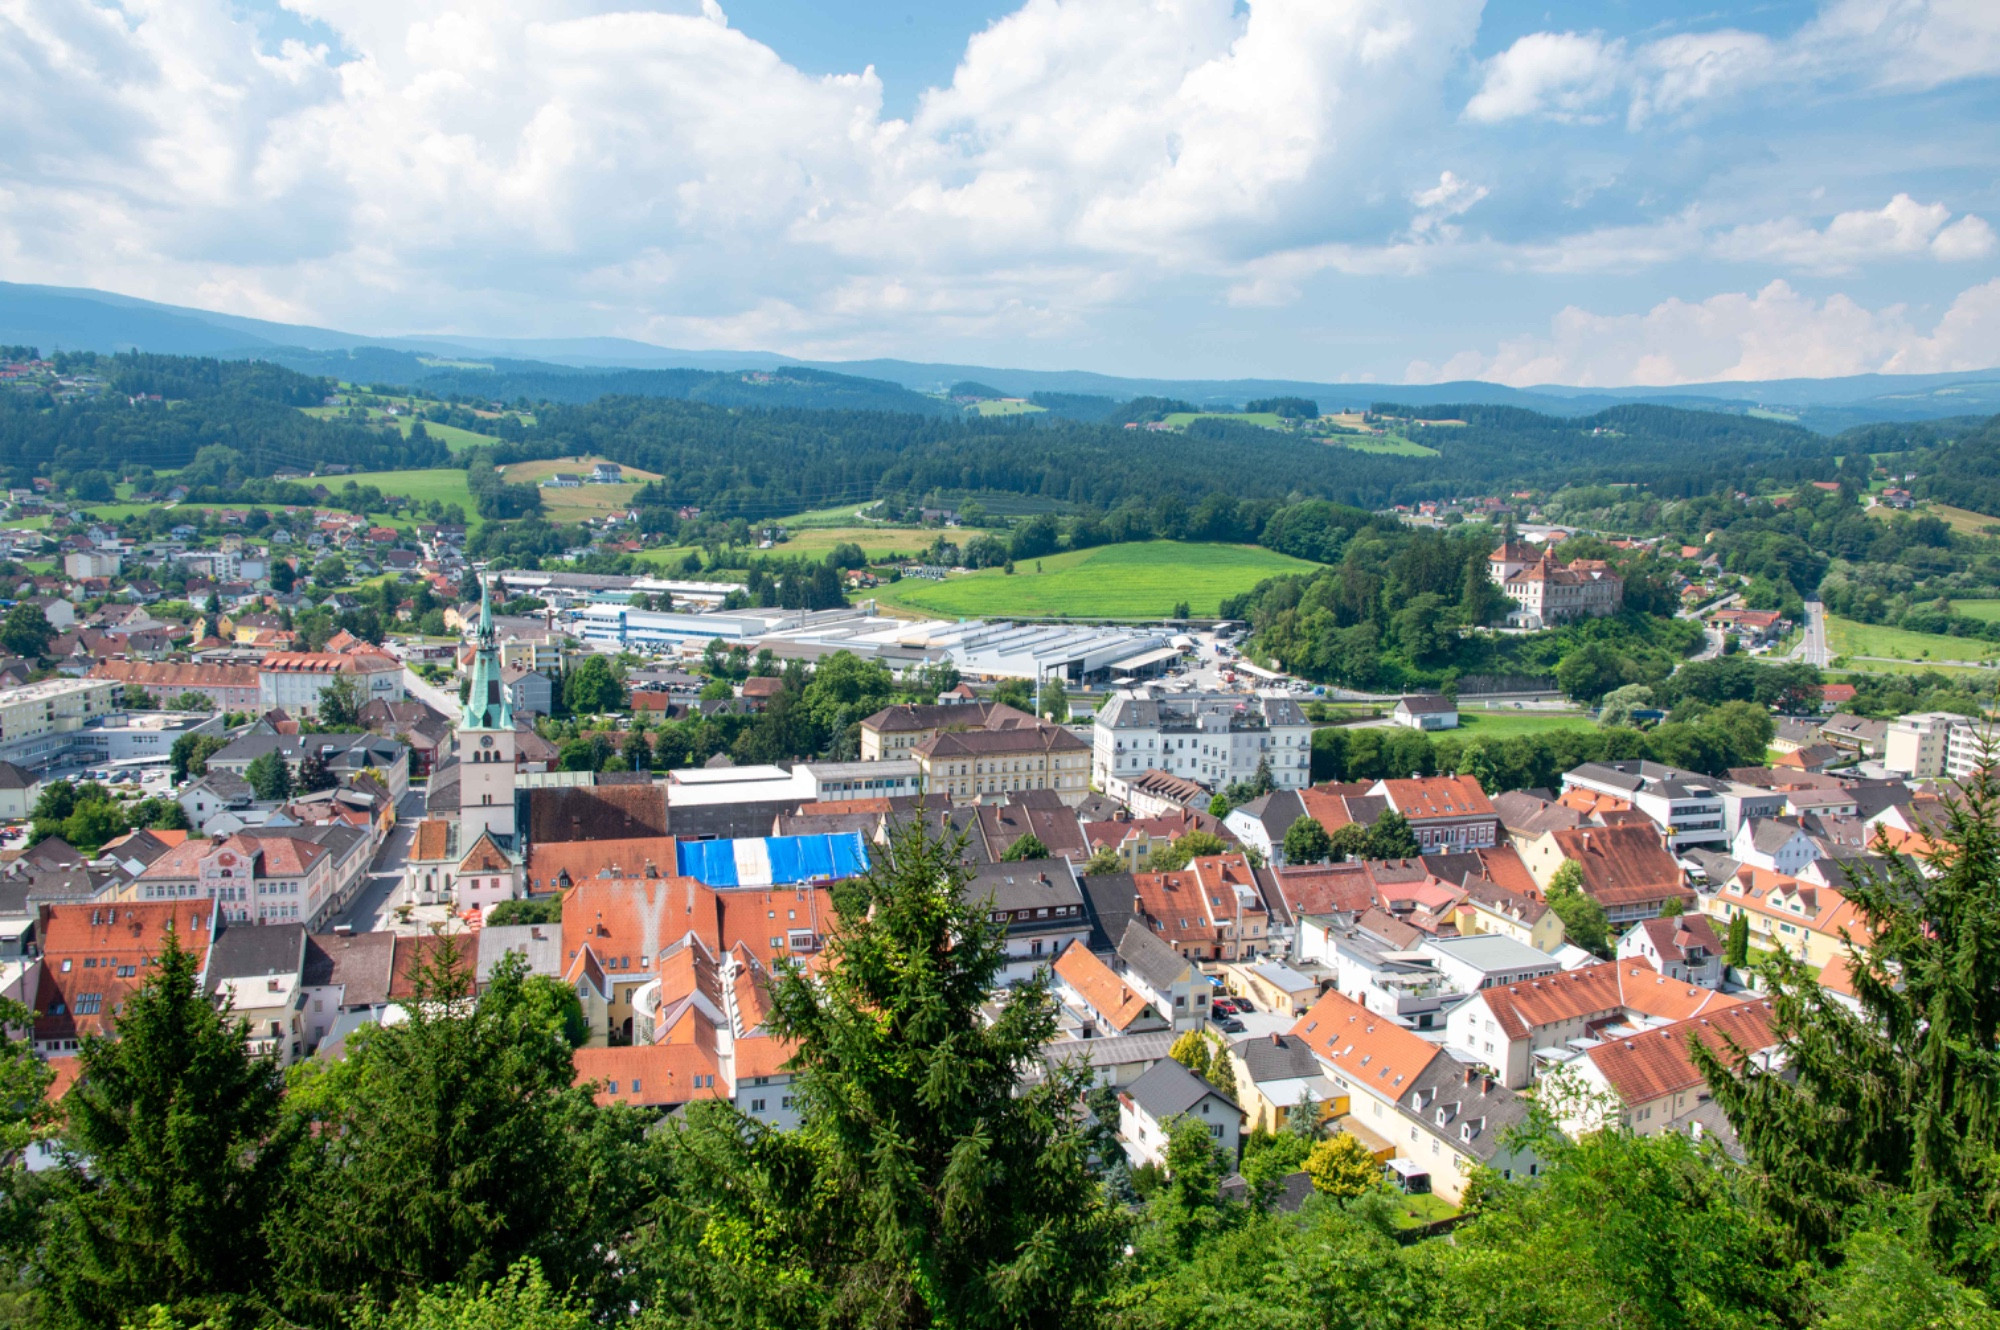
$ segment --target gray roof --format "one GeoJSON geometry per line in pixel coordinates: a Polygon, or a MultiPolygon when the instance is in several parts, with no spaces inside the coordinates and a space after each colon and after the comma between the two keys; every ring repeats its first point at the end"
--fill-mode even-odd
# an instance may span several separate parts
{"type": "Polygon", "coordinates": [[[1734,877],[1741,864],[1731,856],[1704,848],[1690,847],[1682,852],[1682,858],[1697,867],[1710,883],[1718,883],[1734,877]]]}
{"type": "Polygon", "coordinates": [[[1132,874],[1106,874],[1080,878],[1092,929],[1088,945],[1090,950],[1101,955],[1112,955],[1135,913],[1136,885],[1132,874]]]}
{"type": "Polygon", "coordinates": [[[1232,1099],[1169,1057],[1157,1062],[1144,1073],[1126,1086],[1124,1093],[1158,1123],[1190,1111],[1204,1099],[1213,1096],[1236,1108],[1232,1099]]]}
{"type": "Polygon", "coordinates": [[[306,931],[302,923],[256,925],[242,924],[225,928],[213,938],[205,965],[206,991],[213,995],[223,980],[261,976],[299,976],[303,972],[306,950],[306,931]]]}
{"type": "Polygon", "coordinates": [[[1779,819],[1756,819],[1751,822],[1751,843],[1757,851],[1767,854],[1774,853],[1788,844],[1795,838],[1804,834],[1801,828],[1795,823],[1779,819]]]}
{"type": "Polygon", "coordinates": [[[1232,1050],[1242,1060],[1253,1083],[1318,1077],[1323,1074],[1323,1069],[1308,1045],[1299,1037],[1283,1033],[1245,1037],[1232,1045],[1232,1050]]]}
{"type": "Polygon", "coordinates": [[[1204,694],[1163,697],[1118,694],[1096,712],[1096,721],[1110,728],[1192,728],[1202,714],[1225,718],[1233,729],[1239,719],[1248,727],[1262,728],[1273,725],[1302,726],[1309,723],[1301,706],[1289,697],[1246,697],[1236,694],[1204,694]]]}
{"type": "Polygon", "coordinates": [[[1633,792],[1644,790],[1673,798],[1701,797],[1719,790],[1719,783],[1704,775],[1645,760],[1634,760],[1609,763],[1584,763],[1567,774],[1607,787],[1633,792]]]}
{"type": "Polygon", "coordinates": [[[484,983],[490,979],[494,969],[507,954],[517,953],[527,957],[529,974],[558,977],[562,974],[561,924],[523,924],[483,927],[479,934],[477,944],[477,982],[484,983]]]}
{"type": "Polygon", "coordinates": [[[991,909],[1011,911],[1047,907],[1083,905],[1082,893],[1066,860],[1057,857],[980,866],[973,874],[961,892],[964,898],[975,903],[991,900],[991,909]]]}
{"type": "Polygon", "coordinates": [[[1524,1102],[1494,1079],[1485,1077],[1452,1056],[1437,1056],[1401,1087],[1396,1105],[1406,1118],[1422,1123],[1429,1131],[1453,1142],[1456,1148],[1488,1162],[1501,1151],[1506,1132],[1525,1123],[1528,1113],[1524,1102]],[[1413,1107],[1413,1095],[1421,1095],[1423,1107],[1413,1107]]]}
{"type": "Polygon", "coordinates": [[[1479,933],[1452,937],[1439,937],[1426,940],[1426,945],[1485,972],[1508,971],[1546,966],[1551,970],[1559,968],[1552,956],[1504,934],[1496,933],[1479,933]]]}
{"type": "Polygon", "coordinates": [[[248,734],[236,739],[209,759],[210,763],[228,766],[248,762],[269,753],[279,753],[289,762],[296,762],[311,754],[331,756],[362,748],[384,759],[401,752],[401,745],[390,739],[365,731],[355,732],[300,734],[248,734]]]}
{"type": "Polygon", "coordinates": [[[1307,814],[1301,798],[1295,790],[1279,790],[1253,799],[1233,810],[1255,819],[1264,827],[1266,834],[1273,843],[1281,841],[1291,825],[1307,814]]]}
{"type": "Polygon", "coordinates": [[[1440,694],[1403,695],[1399,700],[1398,708],[1412,715],[1435,714],[1455,714],[1457,710],[1456,703],[1440,694]]]}
{"type": "Polygon", "coordinates": [[[183,796],[205,790],[224,803],[235,804],[246,804],[254,800],[255,792],[249,784],[233,772],[212,767],[204,776],[182,791],[183,796]]]}
{"type": "Polygon", "coordinates": [[[38,782],[38,778],[23,768],[11,762],[0,762],[0,790],[30,789],[38,782]]]}
{"type": "MultiPolygon", "coordinates": [[[[1170,1047],[1178,1035],[1172,1029],[1146,1033],[1061,1041],[1044,1046],[1040,1055],[1047,1064],[1065,1063],[1086,1070],[1094,1071],[1135,1062],[1155,1063],[1168,1058],[1170,1047]]],[[[1038,1080],[1041,1073],[1037,1070],[1030,1073],[1038,1080]]]]}
{"type": "Polygon", "coordinates": [[[1127,925],[1119,941],[1116,955],[1131,971],[1156,987],[1163,989],[1178,981],[1190,970],[1192,962],[1177,953],[1150,930],[1141,920],[1134,918],[1127,925]]]}
{"type": "Polygon", "coordinates": [[[369,932],[345,936],[329,933],[310,936],[306,946],[303,984],[312,987],[345,986],[341,1005],[346,1008],[371,1007],[387,1003],[390,988],[395,936],[388,932],[369,932]]]}

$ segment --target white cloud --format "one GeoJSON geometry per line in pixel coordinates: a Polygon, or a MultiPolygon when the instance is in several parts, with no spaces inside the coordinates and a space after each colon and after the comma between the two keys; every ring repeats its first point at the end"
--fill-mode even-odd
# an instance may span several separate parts
{"type": "Polygon", "coordinates": [[[2000,363],[2000,278],[1963,291],[1926,334],[1913,325],[1903,305],[1870,310],[1841,294],[1817,302],[1778,280],[1753,293],[1725,293],[1697,303],[1670,299],[1639,315],[1602,315],[1570,305],[1554,318],[1548,335],[1508,339],[1492,354],[1466,351],[1438,365],[1413,361],[1405,376],[1414,382],[1480,378],[1521,386],[1555,383],[1602,387],[1659,386],[1701,382],[1882,373],[1922,373],[1985,369],[2000,363]]]}
{"type": "Polygon", "coordinates": [[[1840,75],[1859,79],[1866,84],[1924,88],[2000,73],[2000,7],[1989,0],[1832,0],[1799,35],[1796,43],[1802,58],[1840,75]]]}
{"type": "Polygon", "coordinates": [[[1920,204],[1906,194],[1897,194],[1882,210],[1841,212],[1819,230],[1795,218],[1736,228],[1716,238],[1713,248],[1718,257],[1739,261],[1767,261],[1820,272],[1845,272],[1868,260],[1926,255],[1945,262],[1984,258],[1995,251],[1993,228],[1981,218],[1969,214],[1952,223],[1950,207],[1942,203],[1920,204]]]}
{"type": "Polygon", "coordinates": [[[1586,34],[1543,32],[1525,35],[1486,63],[1482,86],[1465,108],[1465,117],[1474,122],[1491,123],[1531,116],[1560,120],[1602,119],[1602,105],[1616,93],[1626,68],[1623,44],[1586,34]]]}

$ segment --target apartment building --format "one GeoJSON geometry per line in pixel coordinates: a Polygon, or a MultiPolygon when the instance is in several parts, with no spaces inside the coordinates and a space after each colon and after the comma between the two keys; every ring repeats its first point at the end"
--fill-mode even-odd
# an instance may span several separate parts
{"type": "Polygon", "coordinates": [[[861,721],[860,757],[865,762],[910,758],[918,747],[939,733],[1035,724],[1035,716],[998,702],[967,701],[926,705],[902,704],[886,708],[861,721]]]}
{"type": "Polygon", "coordinates": [[[347,676],[356,684],[360,703],[376,700],[399,701],[405,699],[401,663],[382,652],[372,650],[347,653],[325,652],[273,652],[259,664],[259,705],[265,708],[282,708],[292,715],[316,715],[322,695],[336,677],[347,676]]]}
{"type": "Polygon", "coordinates": [[[1726,782],[1649,761],[1628,761],[1584,764],[1563,775],[1564,793],[1579,790],[1619,800],[1646,814],[1659,830],[1669,850],[1676,854],[1690,847],[1709,846],[1723,850],[1730,840],[1725,817],[1726,782]]]}
{"type": "Polygon", "coordinates": [[[1310,783],[1311,726],[1298,702],[1283,696],[1246,697],[1235,694],[1160,696],[1146,689],[1117,693],[1094,717],[1091,774],[1095,785],[1107,791],[1150,770],[1161,770],[1215,789],[1254,777],[1261,763],[1268,763],[1273,782],[1281,789],[1301,789],[1310,783]]]}
{"type": "Polygon", "coordinates": [[[1011,728],[958,730],[935,733],[907,753],[920,766],[926,790],[959,799],[1037,789],[1052,790],[1068,804],[1079,804],[1089,793],[1089,747],[1063,726],[1029,720],[1011,728]]]}
{"type": "Polygon", "coordinates": [[[35,771],[58,763],[75,745],[74,737],[86,724],[117,710],[117,685],[108,680],[57,678],[0,690],[0,759],[35,771]]]}

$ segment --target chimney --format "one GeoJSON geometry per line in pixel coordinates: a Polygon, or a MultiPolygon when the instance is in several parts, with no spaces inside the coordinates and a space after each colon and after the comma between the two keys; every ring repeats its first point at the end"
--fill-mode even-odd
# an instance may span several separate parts
{"type": "Polygon", "coordinates": [[[1495,1082],[1493,1077],[1489,1075],[1481,1077],[1481,1091],[1482,1095],[1490,1095],[1495,1087],[1495,1082]]]}

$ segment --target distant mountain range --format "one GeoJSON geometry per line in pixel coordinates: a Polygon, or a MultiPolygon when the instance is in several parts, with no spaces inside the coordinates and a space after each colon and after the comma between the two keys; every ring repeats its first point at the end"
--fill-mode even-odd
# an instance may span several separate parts
{"type": "Polygon", "coordinates": [[[383,337],[259,320],[146,301],[97,290],[0,283],[0,344],[28,344],[51,350],[137,351],[267,359],[307,372],[336,374],[354,381],[408,383],[450,378],[461,387],[487,369],[510,383],[524,378],[546,388],[565,375],[579,376],[555,396],[578,398],[608,391],[681,396],[665,389],[681,376],[621,375],[615,371],[739,371],[806,370],[882,382],[878,392],[844,386],[823,405],[917,410],[911,394],[935,394],[970,379],[1010,394],[1063,393],[1125,400],[1140,396],[1172,397],[1219,408],[1271,396],[1309,396],[1326,409],[1388,401],[1423,407],[1455,403],[1511,405],[1558,415],[1586,414],[1623,402],[1651,402],[1724,412],[1769,414],[1830,433],[1856,424],[2000,413],[2000,369],[1956,374],[1851,376],[1616,390],[1547,385],[1521,389],[1476,380],[1423,385],[1308,382],[1276,379],[1188,380],[1117,377],[1084,371],[1045,371],[897,360],[805,361],[761,351],[688,351],[619,338],[534,339],[428,336],[383,337]]]}

